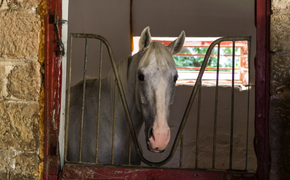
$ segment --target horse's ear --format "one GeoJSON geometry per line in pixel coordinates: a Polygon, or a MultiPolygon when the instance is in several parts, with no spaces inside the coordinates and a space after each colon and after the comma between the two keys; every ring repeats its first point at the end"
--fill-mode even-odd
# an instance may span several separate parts
{"type": "Polygon", "coordinates": [[[151,42],[151,37],[150,30],[149,26],[147,27],[142,31],[139,42],[139,50],[143,50],[147,48],[151,42]]]}
{"type": "Polygon", "coordinates": [[[185,33],[186,32],[182,31],[178,38],[167,46],[172,55],[176,54],[180,52],[183,46],[185,39],[185,33]]]}

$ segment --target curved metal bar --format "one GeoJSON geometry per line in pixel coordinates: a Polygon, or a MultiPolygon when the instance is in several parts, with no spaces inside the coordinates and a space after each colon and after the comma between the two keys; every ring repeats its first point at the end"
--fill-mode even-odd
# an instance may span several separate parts
{"type": "Polygon", "coordinates": [[[115,76],[116,78],[118,87],[120,94],[121,99],[123,104],[127,119],[128,124],[130,129],[130,133],[134,144],[135,149],[137,152],[141,160],[146,164],[152,166],[160,166],[165,164],[171,160],[176,150],[188,117],[191,108],[198,89],[199,87],[197,86],[201,81],[204,72],[211,53],[215,45],[223,41],[250,41],[252,37],[226,37],[218,39],[212,43],[209,47],[207,51],[202,65],[198,76],[197,80],[193,89],[189,100],[184,114],[176,136],[172,147],[170,153],[167,157],[167,158],[162,161],[158,162],[152,162],[143,157],[142,153],[142,149],[140,147],[139,142],[137,138],[135,130],[134,130],[132,121],[129,110],[128,109],[127,103],[117,70],[117,68],[112,50],[112,49],[108,41],[103,37],[99,35],[89,34],[78,34],[72,33],[71,36],[77,38],[89,38],[98,39],[102,41],[106,45],[115,76]]]}
{"type": "Polygon", "coordinates": [[[141,159],[147,161],[142,155],[142,150],[140,147],[136,134],[135,130],[134,130],[132,121],[128,107],[127,102],[125,97],[123,88],[117,71],[117,67],[115,61],[112,49],[109,42],[103,37],[99,35],[91,34],[73,33],[70,35],[75,38],[89,38],[98,39],[100,40],[106,45],[110,59],[115,76],[117,81],[117,85],[120,93],[120,95],[124,108],[127,119],[128,124],[130,129],[130,131],[135,148],[137,152],[141,159]]]}

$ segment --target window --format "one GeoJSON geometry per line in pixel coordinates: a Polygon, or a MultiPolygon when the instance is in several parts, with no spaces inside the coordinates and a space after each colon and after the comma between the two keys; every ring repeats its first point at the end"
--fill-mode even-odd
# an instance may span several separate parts
{"type": "MultiPolygon", "coordinates": [[[[207,50],[211,43],[219,38],[217,36],[212,38],[186,38],[183,48],[180,53],[173,56],[178,70],[179,74],[178,84],[194,84],[199,72],[207,50]]],[[[235,85],[241,86],[243,90],[248,83],[248,46],[247,41],[236,41],[235,44],[235,85]]],[[[220,52],[219,75],[219,85],[231,85],[232,73],[232,68],[233,44],[230,40],[229,42],[222,42],[220,46],[221,47],[220,52]]],[[[216,72],[218,68],[217,62],[218,56],[218,50],[217,46],[216,46],[210,56],[210,58],[203,76],[203,84],[215,85],[216,81],[216,72]]],[[[154,37],[151,41],[157,41],[162,43],[167,46],[176,38],[158,37],[154,37]]],[[[139,51],[138,45],[140,37],[135,36],[134,39],[134,51],[131,53],[134,54],[139,51]]]]}

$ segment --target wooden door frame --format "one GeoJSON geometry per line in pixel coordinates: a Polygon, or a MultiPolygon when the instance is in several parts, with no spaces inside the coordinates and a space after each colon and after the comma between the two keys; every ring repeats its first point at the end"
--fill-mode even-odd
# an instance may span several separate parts
{"type": "MultiPolygon", "coordinates": [[[[47,6],[47,13],[45,16],[45,81],[45,141],[45,145],[44,170],[44,180],[52,180],[57,179],[60,168],[60,158],[58,152],[58,142],[59,126],[60,118],[61,98],[62,76],[62,59],[59,53],[58,49],[56,32],[54,30],[54,23],[53,25],[55,9],[57,14],[61,19],[62,15],[62,0],[46,0],[47,6]]],[[[58,25],[60,37],[61,37],[61,25],[58,25]]]]}
{"type": "Polygon", "coordinates": [[[270,70],[270,14],[271,0],[256,0],[256,33],[257,37],[256,42],[257,42],[256,47],[255,72],[256,79],[255,80],[255,138],[255,151],[256,153],[258,166],[257,171],[257,175],[258,179],[264,180],[268,180],[269,178],[270,157],[269,152],[269,102],[270,92],[269,88],[270,84],[269,76],[270,70]]]}
{"type": "MultiPolygon", "coordinates": [[[[47,0],[47,5],[48,13],[45,17],[45,127],[45,147],[44,170],[44,180],[57,179],[60,168],[60,162],[58,152],[58,141],[61,101],[62,69],[61,57],[58,52],[56,37],[55,30],[54,32],[53,17],[54,11],[55,9],[59,17],[62,17],[62,0],[47,0]]],[[[269,73],[270,55],[269,51],[270,25],[270,0],[256,0],[256,10],[255,14],[256,18],[257,45],[256,49],[255,70],[256,77],[255,82],[255,149],[257,157],[258,166],[256,174],[258,179],[265,180],[269,180],[269,163],[270,159],[269,154],[269,73]]],[[[59,32],[61,37],[61,25],[59,25],[59,32]]],[[[189,172],[187,173],[190,175],[193,173],[189,172]]]]}

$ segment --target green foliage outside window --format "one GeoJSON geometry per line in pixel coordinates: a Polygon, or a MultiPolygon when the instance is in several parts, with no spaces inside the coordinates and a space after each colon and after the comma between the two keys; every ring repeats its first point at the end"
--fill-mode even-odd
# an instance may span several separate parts
{"type": "MultiPolygon", "coordinates": [[[[177,67],[201,67],[202,64],[204,60],[204,57],[198,56],[178,56],[178,55],[173,57],[175,61],[177,67]]],[[[231,68],[232,66],[232,57],[226,57],[221,55],[232,55],[232,48],[230,47],[228,48],[220,48],[220,67],[231,68]]],[[[205,55],[208,48],[198,47],[184,47],[180,53],[178,54],[203,54],[205,55]]],[[[207,67],[217,67],[217,57],[210,57],[208,62],[207,67]]],[[[236,56],[235,61],[235,68],[240,67],[240,58],[236,56]]],[[[235,48],[235,53],[236,55],[240,55],[240,48],[235,48]]],[[[217,55],[218,48],[214,48],[211,54],[217,55]]],[[[185,71],[189,71],[189,69],[179,69],[185,71]]],[[[193,71],[200,71],[198,70],[190,70],[193,71]]]]}

